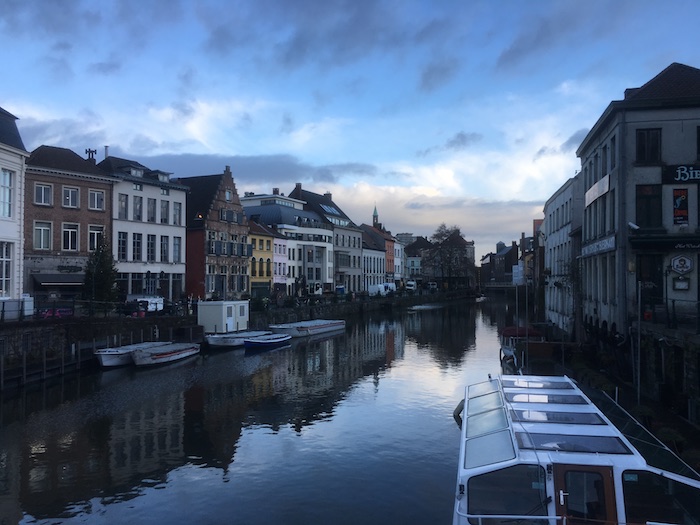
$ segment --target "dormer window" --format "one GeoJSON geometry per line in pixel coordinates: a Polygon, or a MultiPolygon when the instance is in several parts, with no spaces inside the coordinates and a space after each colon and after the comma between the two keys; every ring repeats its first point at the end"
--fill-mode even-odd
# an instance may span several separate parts
{"type": "Polygon", "coordinates": [[[135,177],[139,177],[139,178],[143,177],[144,171],[145,170],[133,167],[132,167],[130,171],[131,171],[131,176],[135,177]]]}
{"type": "Polygon", "coordinates": [[[159,181],[164,182],[169,182],[169,174],[165,173],[159,173],[158,177],[159,181]]]}

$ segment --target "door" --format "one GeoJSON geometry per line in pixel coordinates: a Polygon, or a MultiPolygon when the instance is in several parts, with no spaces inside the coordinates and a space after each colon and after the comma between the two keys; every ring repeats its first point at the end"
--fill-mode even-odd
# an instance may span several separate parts
{"type": "Polygon", "coordinates": [[[614,493],[613,472],[611,467],[574,465],[554,465],[555,500],[557,516],[567,516],[567,523],[580,524],[618,524],[614,493]]]}

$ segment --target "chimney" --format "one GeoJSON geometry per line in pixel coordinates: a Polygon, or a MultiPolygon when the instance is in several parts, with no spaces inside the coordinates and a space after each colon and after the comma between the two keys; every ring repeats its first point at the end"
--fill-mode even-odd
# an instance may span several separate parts
{"type": "Polygon", "coordinates": [[[96,164],[95,154],[97,153],[97,150],[90,149],[86,149],[85,152],[87,154],[88,158],[87,160],[91,162],[92,164],[96,164]]]}
{"type": "Polygon", "coordinates": [[[279,188],[273,188],[273,195],[279,195],[279,188]]]}
{"type": "Polygon", "coordinates": [[[105,160],[109,155],[109,147],[110,146],[106,145],[104,147],[105,156],[105,160]]]}
{"type": "Polygon", "coordinates": [[[298,181],[295,185],[295,190],[300,193],[302,189],[302,184],[299,182],[298,181]]]}
{"type": "Polygon", "coordinates": [[[324,195],[327,199],[332,200],[332,193],[327,191],[324,195]]]}

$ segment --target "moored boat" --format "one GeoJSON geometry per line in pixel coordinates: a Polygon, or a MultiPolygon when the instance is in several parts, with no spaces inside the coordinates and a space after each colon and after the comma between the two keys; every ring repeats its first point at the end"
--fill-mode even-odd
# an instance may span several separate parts
{"type": "Polygon", "coordinates": [[[131,353],[134,363],[138,366],[150,366],[168,363],[196,355],[200,352],[200,345],[195,343],[168,343],[168,344],[152,348],[140,349],[135,350],[131,353]]]}
{"type": "Polygon", "coordinates": [[[135,350],[142,349],[149,349],[169,344],[167,341],[155,341],[151,342],[136,343],[117,347],[112,347],[94,350],[93,352],[102,367],[113,367],[124,366],[133,364],[132,354],[135,350]]]}
{"type": "Polygon", "coordinates": [[[209,346],[214,348],[231,347],[240,347],[244,346],[244,340],[248,338],[271,334],[272,332],[268,330],[252,330],[248,331],[233,332],[218,334],[209,334],[205,335],[205,339],[209,346]]]}
{"type": "Polygon", "coordinates": [[[652,523],[700,525],[700,475],[681,460],[603,392],[582,388],[568,377],[506,375],[468,386],[454,416],[462,427],[453,519],[453,525],[478,524],[552,524],[572,523],[637,525],[652,523]]]}
{"type": "Polygon", "coordinates": [[[288,334],[292,337],[303,337],[343,330],[345,327],[345,320],[336,320],[317,319],[311,320],[271,325],[269,327],[272,332],[277,333],[288,334]]]}
{"type": "Polygon", "coordinates": [[[244,345],[247,350],[262,350],[276,348],[288,344],[292,337],[290,334],[272,333],[248,338],[244,339],[244,345]]]}

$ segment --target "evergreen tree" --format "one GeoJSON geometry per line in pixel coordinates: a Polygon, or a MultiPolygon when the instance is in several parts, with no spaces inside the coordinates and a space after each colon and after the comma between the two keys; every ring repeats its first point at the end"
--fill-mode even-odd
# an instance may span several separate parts
{"type": "Polygon", "coordinates": [[[89,299],[101,303],[111,303],[116,301],[117,297],[117,291],[115,285],[117,273],[116,264],[106,239],[104,236],[102,241],[94,252],[91,253],[86,264],[85,270],[84,289],[84,298],[89,299]]]}

